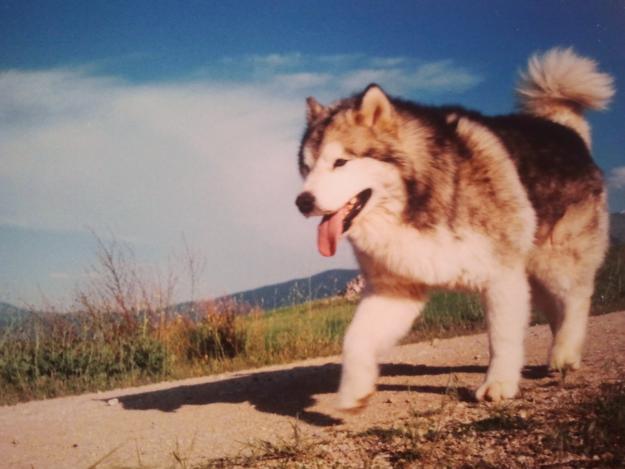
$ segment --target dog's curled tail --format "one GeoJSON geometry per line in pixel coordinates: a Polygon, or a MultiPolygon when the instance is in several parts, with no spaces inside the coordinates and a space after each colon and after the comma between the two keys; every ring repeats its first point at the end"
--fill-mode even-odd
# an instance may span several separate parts
{"type": "Polygon", "coordinates": [[[585,109],[605,110],[614,94],[613,79],[610,75],[598,71],[595,60],[578,56],[571,48],[564,49],[554,48],[541,55],[534,55],[529,59],[527,71],[522,72],[517,90],[520,108],[524,111],[551,120],[574,129],[590,146],[590,130],[588,124],[582,116],[585,109]]]}

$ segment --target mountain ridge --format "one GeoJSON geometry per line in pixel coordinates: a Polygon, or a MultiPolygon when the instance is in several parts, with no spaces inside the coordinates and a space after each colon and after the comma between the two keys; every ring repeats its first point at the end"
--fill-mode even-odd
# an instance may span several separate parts
{"type": "Polygon", "coordinates": [[[32,312],[26,309],[17,307],[17,306],[4,302],[0,301],[0,329],[22,321],[30,316],[32,312]]]}
{"type": "MultiPolygon", "coordinates": [[[[359,271],[355,269],[330,269],[308,277],[303,277],[264,286],[258,288],[241,291],[219,297],[213,300],[217,303],[232,301],[253,307],[269,310],[303,303],[339,295],[345,292],[348,283],[358,275],[359,271]]],[[[193,303],[187,302],[185,306],[190,307],[193,303]]]]}

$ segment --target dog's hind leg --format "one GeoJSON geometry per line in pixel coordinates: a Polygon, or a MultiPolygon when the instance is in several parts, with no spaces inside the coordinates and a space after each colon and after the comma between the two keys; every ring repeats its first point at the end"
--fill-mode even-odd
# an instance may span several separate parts
{"type": "Polygon", "coordinates": [[[489,399],[495,401],[507,398],[512,398],[517,394],[521,371],[524,359],[523,344],[526,327],[529,319],[530,303],[529,287],[524,267],[520,266],[514,269],[506,269],[498,272],[497,278],[492,280],[484,293],[484,297],[486,308],[490,349],[490,362],[485,381],[477,390],[476,395],[477,400],[489,399]]]}
{"type": "Polygon", "coordinates": [[[582,352],[586,331],[591,300],[592,290],[592,286],[589,288],[580,288],[570,292],[563,300],[563,319],[560,327],[556,332],[554,336],[549,363],[551,368],[560,371],[569,369],[576,370],[580,368],[582,352]]]}
{"type": "Polygon", "coordinates": [[[558,370],[578,369],[580,365],[594,285],[595,274],[602,262],[608,241],[607,228],[607,216],[603,207],[604,199],[598,198],[569,208],[564,216],[554,228],[549,240],[532,253],[529,265],[531,274],[542,287],[534,290],[538,294],[537,298],[546,297],[550,298],[551,307],[543,308],[548,317],[553,335],[553,342],[549,359],[550,368],[558,370]]]}
{"type": "Polygon", "coordinates": [[[559,277],[549,279],[550,283],[534,279],[532,281],[532,298],[534,306],[547,317],[553,337],[553,341],[548,361],[551,369],[560,370],[570,369],[575,370],[579,368],[581,364],[582,351],[593,289],[593,282],[592,277],[580,283],[580,279],[575,277],[577,272],[561,272],[559,277]]]}
{"type": "Polygon", "coordinates": [[[354,317],[346,333],[343,346],[343,354],[342,373],[339,391],[339,407],[343,409],[357,409],[366,405],[366,400],[375,391],[375,384],[379,374],[378,364],[379,356],[398,342],[410,329],[415,319],[422,310],[424,302],[410,298],[386,296],[372,294],[362,299],[358,306],[354,317]]]}
{"type": "Polygon", "coordinates": [[[535,308],[544,314],[548,320],[553,337],[553,341],[548,361],[551,369],[559,370],[570,369],[575,370],[579,368],[581,363],[581,355],[592,291],[592,286],[590,289],[585,287],[564,290],[553,288],[553,293],[538,280],[532,278],[532,302],[535,308]]]}

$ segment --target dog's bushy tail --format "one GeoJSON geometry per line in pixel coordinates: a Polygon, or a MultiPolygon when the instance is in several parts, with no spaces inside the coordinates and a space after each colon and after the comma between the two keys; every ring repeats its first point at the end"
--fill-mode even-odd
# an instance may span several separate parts
{"type": "Polygon", "coordinates": [[[587,123],[581,115],[585,109],[605,110],[614,94],[613,79],[610,75],[598,71],[595,60],[578,56],[571,48],[564,49],[554,48],[541,55],[534,55],[529,59],[527,71],[522,72],[517,90],[520,107],[523,111],[549,119],[572,128],[577,131],[588,144],[590,143],[590,131],[587,123]]]}

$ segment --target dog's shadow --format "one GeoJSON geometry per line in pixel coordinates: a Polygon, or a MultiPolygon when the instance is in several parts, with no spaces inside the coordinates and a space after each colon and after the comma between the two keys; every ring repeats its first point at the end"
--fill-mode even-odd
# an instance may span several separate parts
{"type": "MultiPolygon", "coordinates": [[[[318,412],[305,410],[314,403],[313,395],[336,392],[340,375],[340,365],[334,364],[315,366],[304,366],[283,370],[252,373],[219,381],[192,385],[184,385],[163,390],[121,396],[117,398],[125,410],[159,410],[165,412],[173,412],[185,405],[206,405],[218,403],[236,403],[249,402],[257,411],[294,417],[314,426],[330,426],[342,423],[340,419],[318,412]]],[[[396,364],[382,364],[381,369],[381,376],[420,376],[459,373],[485,373],[486,367],[480,366],[436,367],[421,365],[396,364]]],[[[449,387],[432,385],[418,386],[383,384],[377,388],[381,391],[408,391],[426,393],[443,394],[449,391],[449,387]]],[[[460,400],[472,400],[472,392],[466,387],[457,387],[456,392],[460,400]]],[[[529,372],[525,372],[526,377],[537,378],[541,376],[539,366],[529,372]]]]}

